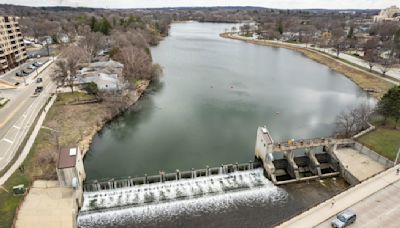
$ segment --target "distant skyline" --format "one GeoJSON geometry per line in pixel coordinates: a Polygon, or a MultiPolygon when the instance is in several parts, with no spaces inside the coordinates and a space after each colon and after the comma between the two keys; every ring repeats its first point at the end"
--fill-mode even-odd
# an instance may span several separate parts
{"type": "Polygon", "coordinates": [[[0,0],[0,3],[30,6],[60,6],[83,7],[108,8],[151,8],[174,7],[190,7],[201,6],[205,7],[214,6],[256,6],[269,8],[290,9],[308,9],[312,8],[335,9],[379,9],[386,8],[393,5],[400,5],[400,0],[0,0]]]}

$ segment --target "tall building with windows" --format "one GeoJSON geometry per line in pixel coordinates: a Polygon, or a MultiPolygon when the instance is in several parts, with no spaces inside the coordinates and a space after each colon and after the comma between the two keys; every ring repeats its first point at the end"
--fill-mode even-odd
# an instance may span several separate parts
{"type": "Polygon", "coordinates": [[[0,73],[3,73],[10,69],[11,69],[19,65],[26,60],[27,56],[26,50],[23,39],[18,22],[16,17],[6,16],[0,16],[0,73]]]}
{"type": "Polygon", "coordinates": [[[396,6],[392,6],[390,7],[382,10],[379,15],[375,16],[374,17],[374,22],[394,21],[400,21],[400,8],[396,6]]]}

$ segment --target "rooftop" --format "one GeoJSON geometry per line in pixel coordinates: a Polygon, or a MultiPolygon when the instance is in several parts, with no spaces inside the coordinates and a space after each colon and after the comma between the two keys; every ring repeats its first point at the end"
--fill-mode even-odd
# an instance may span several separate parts
{"type": "Polygon", "coordinates": [[[75,167],[76,162],[76,158],[77,152],[78,151],[76,146],[72,146],[70,147],[66,147],[61,149],[59,153],[59,158],[57,166],[58,169],[61,169],[75,167]]]}

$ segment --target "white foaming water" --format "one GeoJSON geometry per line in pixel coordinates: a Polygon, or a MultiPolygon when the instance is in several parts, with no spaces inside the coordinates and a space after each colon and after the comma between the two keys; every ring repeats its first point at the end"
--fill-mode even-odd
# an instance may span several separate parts
{"type": "Polygon", "coordinates": [[[80,227],[95,227],[110,224],[126,224],[133,220],[137,223],[154,220],[165,219],[184,213],[190,213],[194,211],[211,212],[219,211],[243,203],[247,204],[258,203],[275,205],[279,206],[285,203],[287,199],[287,193],[284,189],[279,188],[263,176],[263,169],[257,169],[255,170],[245,171],[199,178],[138,186],[134,187],[84,193],[84,203],[78,218],[78,223],[80,227]]]}

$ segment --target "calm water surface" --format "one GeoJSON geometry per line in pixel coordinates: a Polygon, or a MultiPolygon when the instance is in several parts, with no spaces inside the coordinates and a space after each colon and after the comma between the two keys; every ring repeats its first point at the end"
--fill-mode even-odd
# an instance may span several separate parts
{"type": "Polygon", "coordinates": [[[163,66],[164,74],[160,82],[153,86],[152,91],[128,112],[105,128],[94,140],[92,147],[85,160],[85,167],[89,179],[126,176],[140,176],[146,174],[158,174],[159,170],[172,171],[224,164],[249,161],[253,158],[257,127],[266,123],[276,141],[285,141],[289,139],[329,136],[333,133],[335,116],[349,106],[368,100],[367,95],[348,79],[325,66],[308,59],[293,51],[249,44],[239,41],[220,38],[218,34],[233,25],[225,24],[193,23],[172,24],[170,36],[152,50],[153,60],[163,66]]]}
{"type": "MultiPolygon", "coordinates": [[[[364,102],[374,103],[373,99],[369,97],[348,79],[325,66],[308,59],[293,51],[249,44],[239,41],[221,38],[217,35],[232,24],[192,23],[172,24],[170,35],[151,51],[155,61],[163,66],[164,76],[158,83],[154,83],[149,93],[127,112],[107,126],[94,140],[91,150],[85,158],[85,168],[89,179],[156,174],[161,170],[169,172],[179,169],[184,170],[252,160],[254,156],[254,148],[257,127],[266,123],[276,141],[285,141],[289,139],[330,136],[333,132],[335,116],[348,107],[364,102]]],[[[271,204],[254,201],[250,202],[234,202],[228,207],[215,211],[202,210],[179,211],[170,216],[159,216],[155,219],[145,219],[150,212],[140,213],[141,219],[134,219],[124,225],[112,223],[108,226],[145,227],[266,227],[293,215],[345,189],[347,185],[340,179],[330,179],[323,182],[314,182],[288,185],[281,188],[288,193],[288,198],[278,204],[271,204]]],[[[174,213],[171,209],[162,209],[169,212],[174,213]]]]}

